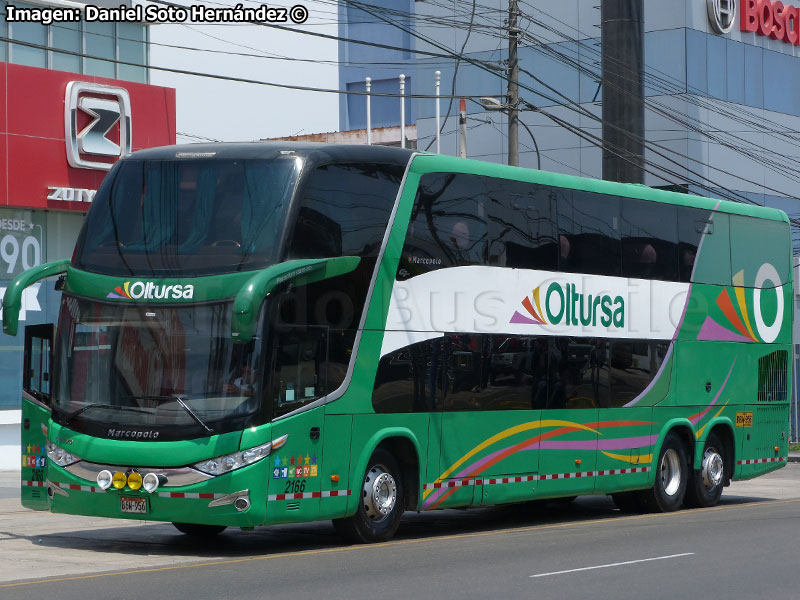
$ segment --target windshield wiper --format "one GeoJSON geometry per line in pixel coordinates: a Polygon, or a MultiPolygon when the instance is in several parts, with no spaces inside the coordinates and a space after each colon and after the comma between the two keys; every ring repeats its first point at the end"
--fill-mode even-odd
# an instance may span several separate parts
{"type": "Polygon", "coordinates": [[[93,408],[101,408],[116,409],[124,411],[128,411],[149,414],[149,411],[139,408],[109,404],[93,403],[82,407],[67,415],[64,424],[68,425],[72,419],[93,408]]]}
{"type": "Polygon", "coordinates": [[[203,421],[185,402],[181,397],[177,395],[173,395],[173,397],[184,410],[200,425],[211,435],[214,431],[207,425],[203,421]]]}
{"type": "Polygon", "coordinates": [[[142,400],[155,400],[159,401],[174,400],[191,416],[193,420],[206,430],[210,435],[214,433],[212,429],[189,407],[181,396],[176,394],[170,395],[135,396],[122,397],[127,399],[142,400]]]}

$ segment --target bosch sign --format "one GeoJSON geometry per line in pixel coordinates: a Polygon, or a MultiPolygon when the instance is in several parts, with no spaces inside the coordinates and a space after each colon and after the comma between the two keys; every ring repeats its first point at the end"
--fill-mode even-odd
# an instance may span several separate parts
{"type": "Polygon", "coordinates": [[[712,28],[715,32],[723,34],[731,31],[734,25],[738,1],[739,7],[739,26],[741,31],[765,36],[794,45],[800,45],[800,11],[797,7],[785,4],[779,0],[707,0],[708,17],[712,28]]]}
{"type": "Polygon", "coordinates": [[[796,45],[800,42],[799,28],[800,22],[800,9],[789,5],[785,5],[779,0],[775,1],[767,0],[741,0],[740,23],[740,30],[747,32],[752,32],[796,45]]]}

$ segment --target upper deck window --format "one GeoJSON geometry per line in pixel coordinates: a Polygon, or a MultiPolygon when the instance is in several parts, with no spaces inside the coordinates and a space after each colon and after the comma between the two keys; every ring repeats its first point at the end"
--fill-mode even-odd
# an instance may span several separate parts
{"type": "Polygon", "coordinates": [[[75,261],[77,268],[105,274],[165,277],[208,275],[261,268],[276,261],[287,209],[299,171],[299,163],[293,156],[272,160],[206,160],[122,161],[97,194],[80,239],[75,261]]]}

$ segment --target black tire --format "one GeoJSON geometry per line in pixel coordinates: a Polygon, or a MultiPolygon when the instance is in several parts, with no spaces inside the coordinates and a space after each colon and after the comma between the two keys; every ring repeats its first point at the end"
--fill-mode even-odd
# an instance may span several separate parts
{"type": "Polygon", "coordinates": [[[360,490],[353,490],[361,496],[355,514],[351,517],[333,520],[333,525],[339,534],[356,543],[372,543],[388,541],[397,531],[404,509],[404,484],[398,463],[392,454],[382,449],[377,449],[369,460],[360,490]]]}
{"type": "Polygon", "coordinates": [[[622,492],[611,494],[612,499],[619,510],[624,513],[639,513],[646,512],[646,508],[641,500],[641,492],[622,492]]]}
{"type": "Polygon", "coordinates": [[[650,512],[671,512],[679,509],[682,505],[686,491],[688,479],[688,465],[684,443],[675,433],[669,433],[664,440],[656,465],[656,472],[655,483],[651,489],[641,493],[640,498],[645,508],[650,512]]]}
{"type": "Polygon", "coordinates": [[[185,523],[180,523],[174,522],[173,525],[177,530],[186,535],[196,538],[211,538],[218,535],[226,529],[226,526],[216,525],[208,525],[185,523]]]}
{"type": "Polygon", "coordinates": [[[726,451],[721,439],[712,431],[706,441],[704,448],[701,469],[692,471],[687,487],[687,491],[684,501],[687,506],[694,507],[711,507],[717,504],[721,496],[726,479],[726,451]]]}

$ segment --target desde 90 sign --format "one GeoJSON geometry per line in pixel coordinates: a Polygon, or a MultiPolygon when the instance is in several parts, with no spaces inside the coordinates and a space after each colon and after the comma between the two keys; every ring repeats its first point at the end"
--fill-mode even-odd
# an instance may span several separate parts
{"type": "Polygon", "coordinates": [[[42,260],[42,247],[43,227],[40,222],[40,218],[34,217],[31,211],[10,211],[2,210],[0,214],[0,279],[10,279],[22,272],[41,264],[42,260]]]}

